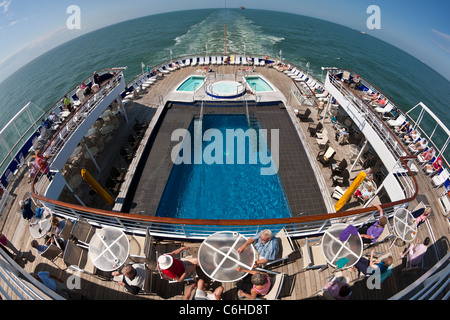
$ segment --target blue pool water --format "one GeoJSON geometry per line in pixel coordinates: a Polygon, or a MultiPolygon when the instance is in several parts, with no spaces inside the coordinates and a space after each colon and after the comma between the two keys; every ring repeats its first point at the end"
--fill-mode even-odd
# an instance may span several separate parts
{"type": "Polygon", "coordinates": [[[205,77],[195,76],[191,76],[191,77],[184,81],[177,89],[177,91],[185,91],[192,92],[198,90],[202,85],[204,83],[205,77]]]}
{"type": "MultiPolygon", "coordinates": [[[[184,164],[174,165],[157,209],[156,216],[196,219],[261,219],[291,217],[291,212],[278,174],[270,175],[260,175],[260,167],[269,167],[260,163],[258,151],[254,142],[247,139],[245,149],[247,150],[245,164],[228,164],[227,157],[231,152],[223,150],[223,164],[184,164]],[[258,153],[258,160],[256,164],[250,164],[249,158],[253,153],[258,153]]],[[[205,115],[203,119],[203,132],[209,129],[219,129],[225,140],[226,134],[226,129],[241,129],[245,131],[249,128],[245,115],[205,115]]],[[[235,142],[234,155],[234,163],[238,163],[237,159],[238,151],[235,142]]],[[[214,140],[203,142],[202,151],[209,146],[214,140]]],[[[194,120],[189,129],[191,136],[194,129],[194,120]]],[[[192,160],[194,157],[194,148],[191,146],[192,160]]]]}
{"type": "Polygon", "coordinates": [[[256,87],[256,92],[261,92],[274,91],[273,89],[265,80],[258,76],[249,76],[251,77],[246,77],[246,80],[252,89],[255,89],[256,87]]]}

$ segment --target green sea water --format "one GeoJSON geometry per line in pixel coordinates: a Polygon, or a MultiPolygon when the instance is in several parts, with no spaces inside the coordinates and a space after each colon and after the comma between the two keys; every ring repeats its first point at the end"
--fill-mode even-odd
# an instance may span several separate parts
{"type": "Polygon", "coordinates": [[[96,70],[113,67],[127,67],[125,74],[126,80],[130,81],[141,72],[141,62],[151,66],[169,60],[171,50],[174,57],[188,54],[225,53],[224,30],[225,23],[227,32],[227,51],[254,54],[266,54],[277,57],[282,53],[282,58],[305,69],[306,63],[310,63],[310,72],[322,81],[324,75],[321,66],[334,66],[354,70],[385,93],[404,110],[408,110],[419,102],[423,102],[438,115],[445,124],[450,128],[450,116],[447,111],[450,101],[450,82],[428,66],[401,50],[376,38],[330,22],[293,14],[260,10],[204,9],[159,14],[119,23],[87,34],[66,43],[44,54],[23,67],[0,84],[0,127],[4,126],[29,100],[45,110],[82,80],[88,77],[96,70]]]}

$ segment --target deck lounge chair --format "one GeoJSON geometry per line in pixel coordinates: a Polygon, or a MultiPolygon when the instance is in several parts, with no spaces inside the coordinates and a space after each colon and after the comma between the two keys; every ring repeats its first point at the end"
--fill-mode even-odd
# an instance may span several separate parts
{"type": "Polygon", "coordinates": [[[171,72],[176,70],[176,68],[175,68],[170,64],[168,64],[164,66],[165,69],[171,72]]]}
{"type": "Polygon", "coordinates": [[[222,57],[223,56],[218,56],[217,59],[217,64],[219,65],[223,64],[223,60],[224,61],[222,57]]]}
{"type": "Polygon", "coordinates": [[[275,260],[271,261],[270,261],[264,266],[267,267],[276,264],[279,262],[286,261],[289,257],[290,255],[296,251],[294,247],[293,243],[290,237],[285,228],[283,228],[277,233],[276,238],[279,242],[279,247],[280,249],[275,260]]]}
{"type": "Polygon", "coordinates": [[[388,103],[383,107],[376,107],[375,110],[377,112],[383,114],[391,112],[394,106],[390,103],[388,103]]]}
{"type": "Polygon", "coordinates": [[[343,74],[342,79],[343,81],[348,83],[350,80],[350,72],[346,71],[344,71],[343,74]]]}
{"type": "Polygon", "coordinates": [[[78,221],[77,220],[71,231],[71,235],[77,240],[83,244],[87,245],[90,241],[95,232],[95,228],[87,222],[84,218],[80,217],[78,221]]]}
{"type": "Polygon", "coordinates": [[[387,121],[388,125],[392,127],[401,126],[406,120],[405,116],[402,114],[401,114],[396,118],[398,119],[393,120],[389,120],[387,121]]]}
{"type": "Polygon", "coordinates": [[[157,69],[160,73],[165,74],[171,73],[169,71],[164,69],[161,67],[157,69]]]}
{"type": "Polygon", "coordinates": [[[186,67],[191,65],[191,59],[189,58],[187,58],[184,63],[185,68],[186,67]]]}
{"type": "Polygon", "coordinates": [[[271,281],[272,285],[270,290],[264,297],[263,295],[264,300],[278,300],[280,294],[284,283],[285,273],[283,272],[276,275],[275,276],[271,281]]]}
{"type": "Polygon", "coordinates": [[[318,122],[317,124],[309,124],[307,130],[310,134],[311,137],[316,137],[318,132],[319,134],[322,131],[323,127],[323,126],[322,122],[318,122]]]}
{"type": "Polygon", "coordinates": [[[210,60],[211,60],[209,56],[206,56],[204,61],[205,63],[205,65],[209,65],[211,63],[210,60]]]}
{"type": "MultiPolygon", "coordinates": [[[[50,244],[47,248],[41,255],[43,257],[51,261],[51,262],[55,262],[54,261],[63,251],[59,246],[52,244],[50,244]]],[[[55,243],[57,243],[56,240],[55,243]]]]}
{"type": "Polygon", "coordinates": [[[285,74],[290,77],[293,76],[294,76],[298,75],[299,71],[297,68],[293,68],[292,70],[288,70],[284,71],[285,74]]]}
{"type": "Polygon", "coordinates": [[[245,57],[241,57],[241,61],[242,65],[248,65],[247,57],[243,56],[245,57]]]}
{"type": "Polygon", "coordinates": [[[298,112],[297,116],[300,120],[301,121],[307,121],[311,113],[311,110],[309,108],[305,108],[307,109],[302,113],[298,112]]]}
{"type": "Polygon", "coordinates": [[[230,62],[229,60],[230,65],[232,65],[236,64],[235,57],[235,55],[230,55],[230,62]]]}
{"type": "Polygon", "coordinates": [[[128,237],[130,245],[130,252],[129,256],[131,261],[138,262],[143,262],[150,263],[152,252],[153,244],[153,240],[149,231],[147,227],[146,231],[145,236],[130,236],[128,237]]]}
{"type": "Polygon", "coordinates": [[[450,178],[449,172],[448,172],[447,168],[444,168],[438,175],[434,176],[431,180],[432,185],[436,188],[438,188],[444,184],[446,180],[450,178]]]}
{"type": "Polygon", "coordinates": [[[338,175],[340,174],[347,168],[348,164],[347,160],[345,158],[340,161],[338,161],[332,164],[331,166],[332,174],[334,175],[338,175]]]}
{"type": "Polygon", "coordinates": [[[198,63],[198,59],[199,58],[195,57],[191,59],[191,66],[196,66],[198,63]]]}
{"type": "Polygon", "coordinates": [[[198,64],[201,66],[205,65],[205,56],[204,58],[203,56],[199,58],[199,60],[198,64]]]}
{"type": "MultiPolygon", "coordinates": [[[[446,216],[450,213],[450,200],[448,192],[447,192],[439,196],[438,201],[441,206],[441,207],[443,210],[443,215],[446,216]]],[[[450,180],[448,179],[445,181],[450,183],[450,180]]]]}
{"type": "Polygon", "coordinates": [[[236,65],[240,65],[241,64],[241,60],[242,61],[240,56],[236,56],[235,63],[236,65]]]}
{"type": "Polygon", "coordinates": [[[216,65],[217,65],[217,57],[216,56],[212,56],[211,63],[211,64],[216,65]]]}
{"type": "Polygon", "coordinates": [[[321,247],[319,243],[313,245],[313,242],[320,242],[320,239],[315,239],[311,240],[307,238],[305,240],[305,244],[301,246],[301,251],[303,266],[303,270],[315,269],[319,268],[322,270],[327,267],[327,262],[323,254],[321,247]]]}
{"type": "Polygon", "coordinates": [[[326,150],[319,151],[318,155],[317,156],[317,160],[322,163],[323,166],[330,166],[331,164],[331,162],[336,153],[336,151],[331,147],[330,147],[325,151],[326,150]]]}

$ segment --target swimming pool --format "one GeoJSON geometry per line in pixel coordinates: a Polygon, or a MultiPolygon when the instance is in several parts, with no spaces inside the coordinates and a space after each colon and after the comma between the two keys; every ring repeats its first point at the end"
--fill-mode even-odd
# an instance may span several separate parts
{"type": "MultiPolygon", "coordinates": [[[[238,147],[237,142],[232,150],[224,150],[221,156],[224,164],[174,164],[157,209],[156,216],[195,219],[219,219],[223,220],[236,219],[259,219],[291,217],[292,215],[278,174],[264,176],[260,174],[261,167],[269,167],[258,160],[256,164],[251,164],[250,157],[256,155],[260,157],[256,142],[246,139],[246,147],[245,164],[227,164],[226,157],[233,153],[237,163],[238,147]]],[[[245,115],[203,115],[202,132],[212,129],[219,129],[225,138],[227,129],[236,129],[248,130],[249,126],[245,115]]],[[[215,141],[203,141],[202,152],[215,141]]],[[[191,134],[194,130],[194,119],[188,129],[191,134]]],[[[194,146],[191,146],[192,160],[194,156],[194,146]]],[[[271,156],[269,151],[266,156],[271,156]]]]}
{"type": "Polygon", "coordinates": [[[269,92],[274,91],[274,90],[268,82],[262,78],[258,76],[246,76],[246,81],[250,87],[252,91],[256,90],[256,92],[269,92]]]}
{"type": "Polygon", "coordinates": [[[203,84],[205,80],[205,77],[197,76],[191,76],[182,83],[176,90],[177,91],[182,91],[193,92],[199,89],[203,84]]]}

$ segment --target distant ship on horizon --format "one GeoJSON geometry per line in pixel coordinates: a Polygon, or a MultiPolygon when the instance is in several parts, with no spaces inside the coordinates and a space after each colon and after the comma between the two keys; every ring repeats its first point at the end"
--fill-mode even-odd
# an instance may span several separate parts
{"type": "Polygon", "coordinates": [[[364,35],[367,33],[362,31],[360,33],[364,35]]]}
{"type": "Polygon", "coordinates": [[[243,10],[245,9],[245,6],[240,6],[240,9],[243,10]]]}

